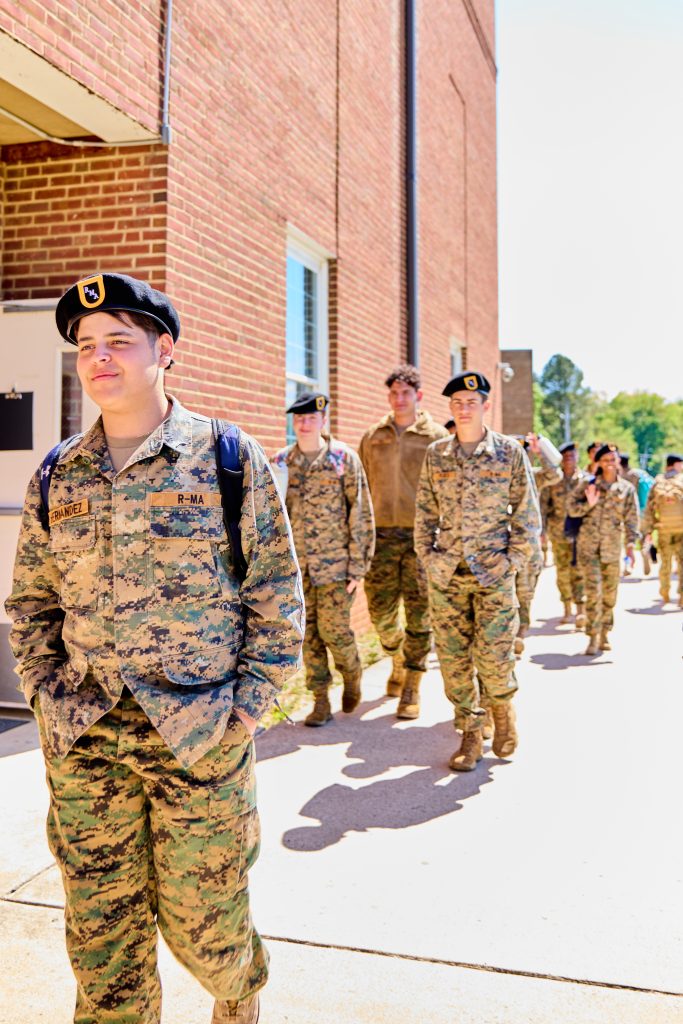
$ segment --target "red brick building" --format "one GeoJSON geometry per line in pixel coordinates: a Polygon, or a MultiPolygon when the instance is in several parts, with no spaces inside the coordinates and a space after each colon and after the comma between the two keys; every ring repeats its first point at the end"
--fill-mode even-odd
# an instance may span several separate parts
{"type": "MultiPolygon", "coordinates": [[[[302,0],[295,7],[258,2],[227,5],[211,0],[177,8],[170,29],[170,67],[165,77],[165,2],[143,0],[136,5],[24,0],[0,12],[0,160],[2,216],[1,298],[7,308],[25,300],[53,301],[74,278],[105,268],[148,278],[175,298],[184,325],[172,387],[188,404],[238,419],[269,447],[281,444],[289,348],[290,392],[299,378],[310,378],[332,392],[334,430],[353,443],[386,406],[382,380],[388,367],[407,356],[405,186],[405,82],[404,2],[302,0]],[[53,137],[112,143],[105,148],[63,147],[43,139],[40,132],[53,137]],[[170,144],[154,141],[160,134],[165,81],[169,91],[170,144]]],[[[417,149],[420,357],[427,407],[440,419],[448,412],[439,390],[460,358],[498,378],[494,20],[493,0],[432,0],[419,6],[416,29],[418,81],[417,149]]],[[[498,393],[494,420],[501,425],[498,393]]]]}

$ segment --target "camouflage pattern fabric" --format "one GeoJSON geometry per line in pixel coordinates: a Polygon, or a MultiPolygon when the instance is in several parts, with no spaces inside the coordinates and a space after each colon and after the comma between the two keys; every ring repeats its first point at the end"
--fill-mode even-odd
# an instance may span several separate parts
{"type": "Polygon", "coordinates": [[[676,559],[678,576],[678,593],[679,599],[683,594],[683,532],[671,534],[659,531],[658,538],[658,550],[660,563],[659,570],[659,585],[661,593],[668,594],[670,590],[673,560],[676,559]]]}
{"type": "Polygon", "coordinates": [[[413,530],[405,528],[378,528],[375,553],[370,570],[365,580],[365,591],[372,623],[379,636],[384,652],[392,657],[402,651],[405,667],[417,671],[424,671],[431,644],[431,633],[429,617],[429,604],[426,576],[416,557],[413,530]],[[406,627],[404,632],[400,619],[401,601],[405,612],[406,627]]]}
{"type": "Polygon", "coordinates": [[[431,617],[446,695],[455,708],[455,728],[465,732],[483,727],[484,708],[510,701],[517,689],[513,648],[519,625],[515,589],[515,573],[511,570],[493,584],[485,587],[464,564],[457,569],[445,586],[431,578],[429,589],[431,617]]]}
{"type": "Polygon", "coordinates": [[[483,440],[469,457],[465,456],[455,436],[436,442],[428,448],[417,494],[415,530],[415,545],[418,556],[426,569],[429,580],[445,591],[458,565],[465,561],[483,587],[493,586],[513,569],[522,570],[529,563],[542,564],[540,545],[541,520],[535,488],[528,459],[519,443],[514,439],[487,429],[483,440]]]}
{"type": "Polygon", "coordinates": [[[572,566],[573,552],[573,542],[564,537],[554,535],[552,541],[553,554],[556,570],[557,584],[561,601],[567,603],[574,602],[578,604],[584,602],[584,582],[583,571],[580,565],[572,566]]]}
{"type": "Polygon", "coordinates": [[[600,499],[593,508],[589,507],[584,494],[589,480],[580,481],[567,497],[567,515],[584,518],[577,539],[577,551],[578,559],[584,571],[588,562],[597,560],[602,563],[620,562],[623,528],[625,544],[635,544],[639,537],[639,514],[635,490],[632,485],[622,478],[608,485],[601,475],[596,480],[600,499]]]}
{"type": "Polygon", "coordinates": [[[525,631],[530,626],[531,616],[531,605],[535,592],[542,567],[529,563],[521,569],[517,571],[515,579],[515,586],[519,609],[519,626],[521,631],[525,631]]]}
{"type": "Polygon", "coordinates": [[[258,720],[272,704],[279,689],[300,663],[303,597],[291,532],[268,462],[260,446],[247,434],[241,530],[248,575],[240,587],[234,572],[223,520],[209,418],[187,411],[173,398],[171,414],[150,436],[120,473],[114,473],[100,420],[63,453],[55,469],[50,492],[51,530],[44,530],[38,518],[40,499],[38,472],[30,482],[24,508],[12,593],[5,606],[12,623],[10,639],[27,701],[40,689],[47,741],[53,756],[64,757],[79,737],[117,703],[125,683],[181,764],[188,768],[221,741],[233,705],[258,720]]]}
{"type": "Polygon", "coordinates": [[[304,572],[303,581],[306,615],[306,625],[304,641],[304,659],[307,688],[312,691],[327,690],[332,681],[327,651],[331,652],[336,667],[345,679],[351,677],[362,671],[356,639],[350,624],[350,611],[355,594],[346,593],[346,580],[315,586],[312,582],[308,572],[304,572]]]}
{"type": "Polygon", "coordinates": [[[55,757],[45,730],[41,691],[35,703],[51,793],[47,838],[63,877],[66,896],[66,941],[78,988],[74,1024],[101,1024],[105,1021],[160,1024],[161,992],[156,962],[157,923],[175,957],[218,999],[243,999],[266,984],[268,957],[250,918],[247,875],[259,852],[259,823],[255,809],[254,744],[236,715],[231,716],[221,743],[187,769],[182,768],[136,701],[126,692],[113,709],[80,736],[64,759],[55,757]]]}
{"type": "Polygon", "coordinates": [[[272,460],[275,466],[286,466],[288,471],[286,502],[302,573],[306,569],[314,586],[352,579],[361,580],[368,571],[374,548],[374,517],[367,480],[359,457],[350,447],[334,439],[328,439],[317,457],[310,464],[296,443],[282,450],[272,460]]]}
{"type": "Polygon", "coordinates": [[[669,471],[657,476],[650,491],[643,516],[642,527],[643,534],[651,533],[657,528],[660,543],[663,536],[683,533],[683,473],[676,473],[669,471]]]}
{"type": "Polygon", "coordinates": [[[613,627],[613,610],[616,604],[618,587],[620,576],[620,563],[618,559],[605,562],[593,555],[582,562],[585,584],[586,612],[586,625],[585,632],[589,635],[596,635],[602,632],[607,632],[613,627]]]}
{"type": "Polygon", "coordinates": [[[435,422],[427,412],[419,410],[415,422],[400,432],[396,429],[393,413],[388,414],[366,432],[361,441],[359,451],[371,491],[377,527],[412,529],[414,524],[416,492],[427,447],[436,440],[450,436],[446,429],[435,422]]]}

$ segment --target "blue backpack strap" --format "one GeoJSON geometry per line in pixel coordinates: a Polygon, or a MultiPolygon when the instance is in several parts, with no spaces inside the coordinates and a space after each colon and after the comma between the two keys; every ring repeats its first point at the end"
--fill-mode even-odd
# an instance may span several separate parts
{"type": "Polygon", "coordinates": [[[39,517],[42,525],[45,530],[49,530],[49,495],[50,485],[54,470],[63,449],[70,439],[66,439],[61,441],[50,450],[41,464],[40,471],[40,487],[41,505],[39,511],[39,517]]]}
{"type": "Polygon", "coordinates": [[[244,454],[240,430],[237,425],[216,419],[211,420],[219,484],[222,500],[223,516],[236,574],[241,582],[246,578],[248,567],[242,549],[240,525],[244,474],[243,466],[244,454]]]}

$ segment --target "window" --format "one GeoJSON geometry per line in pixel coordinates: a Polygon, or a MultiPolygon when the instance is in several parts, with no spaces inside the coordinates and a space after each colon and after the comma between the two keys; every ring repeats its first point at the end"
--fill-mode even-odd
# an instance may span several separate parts
{"type": "MultiPolygon", "coordinates": [[[[287,259],[286,360],[286,403],[288,407],[301,392],[308,390],[328,391],[327,303],[327,260],[323,252],[306,240],[302,239],[297,233],[295,237],[290,236],[287,259]]],[[[289,443],[294,439],[290,421],[287,432],[289,443]]]]}
{"type": "Polygon", "coordinates": [[[450,351],[450,374],[451,378],[462,372],[466,369],[466,350],[464,345],[451,338],[450,351]]]}

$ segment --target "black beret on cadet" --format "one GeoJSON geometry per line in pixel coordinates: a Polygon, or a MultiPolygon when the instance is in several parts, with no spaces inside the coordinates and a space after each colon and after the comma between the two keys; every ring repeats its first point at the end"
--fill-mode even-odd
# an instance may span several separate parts
{"type": "Polygon", "coordinates": [[[683,454],[673,453],[667,455],[666,459],[666,463],[667,467],[670,467],[678,462],[683,462],[683,454]]]}
{"type": "Polygon", "coordinates": [[[604,444],[595,452],[594,458],[596,462],[600,460],[603,456],[613,452],[618,452],[618,446],[611,444],[604,444]]]}
{"type": "Polygon", "coordinates": [[[81,318],[93,312],[123,311],[144,314],[158,322],[163,332],[170,334],[176,343],[180,333],[180,320],[177,312],[166,295],[140,280],[121,274],[102,273],[80,281],[67,290],[59,301],[56,310],[56,322],[60,335],[67,341],[73,344],[77,343],[74,333],[74,326],[81,318]]]}
{"type": "Polygon", "coordinates": [[[566,452],[571,452],[576,451],[576,444],[573,442],[568,442],[560,446],[559,450],[560,454],[564,454],[566,452]]]}
{"type": "Polygon", "coordinates": [[[490,383],[484,375],[478,372],[465,372],[457,375],[452,378],[445,387],[442,392],[444,396],[449,397],[454,393],[462,391],[478,392],[485,396],[489,395],[491,388],[490,383]]]}
{"type": "Polygon", "coordinates": [[[299,394],[296,399],[285,412],[290,413],[302,414],[320,412],[324,411],[329,403],[328,399],[323,393],[306,391],[299,394]]]}

